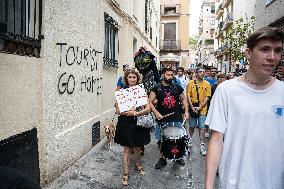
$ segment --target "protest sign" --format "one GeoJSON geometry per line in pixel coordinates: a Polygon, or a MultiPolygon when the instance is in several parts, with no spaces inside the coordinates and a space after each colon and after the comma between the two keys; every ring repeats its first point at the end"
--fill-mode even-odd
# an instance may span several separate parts
{"type": "Polygon", "coordinates": [[[148,103],[147,99],[147,95],[145,90],[143,84],[140,84],[138,85],[124,89],[121,89],[115,92],[115,96],[120,112],[123,112],[128,111],[134,108],[139,107],[148,103]]]}

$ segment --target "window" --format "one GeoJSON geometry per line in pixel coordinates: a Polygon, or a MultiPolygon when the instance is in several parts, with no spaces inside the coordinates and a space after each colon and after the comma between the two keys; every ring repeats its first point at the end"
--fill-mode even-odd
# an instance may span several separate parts
{"type": "Polygon", "coordinates": [[[215,14],[215,6],[213,6],[215,5],[211,6],[211,13],[214,14],[215,14]]]}
{"type": "Polygon", "coordinates": [[[173,6],[169,6],[164,8],[165,15],[166,14],[176,14],[177,12],[176,7],[174,4],[173,6]]]}
{"type": "Polygon", "coordinates": [[[165,23],[164,25],[164,29],[163,33],[164,35],[162,43],[160,45],[162,50],[163,49],[168,49],[175,50],[180,49],[180,44],[178,40],[177,39],[176,27],[176,23],[165,23]]]}
{"type": "Polygon", "coordinates": [[[210,36],[213,38],[215,30],[216,29],[210,29],[210,36]]]}
{"type": "Polygon", "coordinates": [[[215,18],[211,18],[210,21],[210,25],[215,25],[215,18]]]}
{"type": "Polygon", "coordinates": [[[164,26],[164,39],[175,40],[176,40],[176,23],[165,23],[164,26]]]}
{"type": "Polygon", "coordinates": [[[21,55],[26,55],[39,57],[39,50],[41,46],[40,41],[43,37],[41,34],[42,16],[42,0],[0,0],[0,40],[4,45],[4,52],[20,54],[21,55]]]}
{"type": "Polygon", "coordinates": [[[108,67],[112,67],[117,68],[118,66],[117,56],[118,52],[118,23],[111,17],[106,13],[104,13],[105,27],[105,34],[104,53],[103,61],[104,63],[104,68],[108,67]]]}

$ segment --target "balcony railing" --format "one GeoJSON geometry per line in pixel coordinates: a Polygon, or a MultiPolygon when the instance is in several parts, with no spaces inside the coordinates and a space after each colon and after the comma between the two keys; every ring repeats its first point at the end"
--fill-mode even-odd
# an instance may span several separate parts
{"type": "Polygon", "coordinates": [[[224,3],[223,7],[226,8],[224,7],[228,7],[228,5],[233,1],[231,0],[225,0],[224,3]]]}
{"type": "Polygon", "coordinates": [[[226,43],[223,43],[219,48],[214,51],[215,58],[216,56],[217,58],[224,55],[228,54],[229,53],[225,50],[230,46],[226,43]]]}
{"type": "Polygon", "coordinates": [[[227,28],[233,24],[233,19],[230,13],[228,13],[225,18],[224,22],[224,26],[223,26],[222,30],[227,30],[227,28]]]}
{"type": "Polygon", "coordinates": [[[216,17],[215,15],[216,19],[216,20],[220,20],[219,19],[222,15],[224,12],[223,3],[221,3],[218,7],[218,8],[216,12],[216,17]]]}
{"type": "Polygon", "coordinates": [[[223,37],[223,29],[222,31],[223,26],[223,22],[220,22],[217,27],[215,32],[214,35],[215,38],[218,39],[222,37],[223,37]]]}
{"type": "Polygon", "coordinates": [[[163,50],[176,51],[180,51],[181,49],[181,44],[180,40],[172,40],[164,39],[166,40],[162,40],[160,43],[160,49],[163,50]]]}
{"type": "Polygon", "coordinates": [[[181,5],[179,4],[175,4],[171,5],[161,5],[161,15],[164,16],[180,16],[181,12],[181,5]]]}
{"type": "Polygon", "coordinates": [[[219,29],[221,28],[217,28],[217,30],[214,34],[214,38],[217,39],[221,38],[222,36],[223,38],[223,31],[219,29]]]}

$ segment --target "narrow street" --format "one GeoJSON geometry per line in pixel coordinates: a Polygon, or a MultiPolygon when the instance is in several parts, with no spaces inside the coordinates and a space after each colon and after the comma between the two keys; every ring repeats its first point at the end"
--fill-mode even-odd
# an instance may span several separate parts
{"type": "MultiPolygon", "coordinates": [[[[191,148],[191,155],[187,155],[185,159],[186,165],[182,167],[172,161],[168,161],[168,165],[160,170],[153,169],[159,157],[158,148],[153,133],[152,134],[152,140],[150,144],[146,146],[145,154],[142,158],[142,164],[144,167],[146,175],[142,176],[137,173],[134,169],[134,158],[132,157],[130,168],[129,186],[125,187],[125,188],[142,189],[171,189],[175,188],[186,189],[204,189],[205,165],[205,161],[206,157],[200,155],[199,150],[198,133],[196,129],[193,139],[193,145],[191,148]]],[[[45,189],[56,189],[60,188],[65,189],[89,188],[100,189],[111,189],[124,188],[121,184],[122,170],[122,147],[116,144],[112,147],[111,151],[109,151],[106,144],[106,140],[103,141],[95,147],[54,181],[52,183],[45,187],[45,189]]]]}

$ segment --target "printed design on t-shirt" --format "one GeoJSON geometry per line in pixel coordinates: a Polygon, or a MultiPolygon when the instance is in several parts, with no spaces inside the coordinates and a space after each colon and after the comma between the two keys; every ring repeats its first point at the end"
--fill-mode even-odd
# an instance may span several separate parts
{"type": "Polygon", "coordinates": [[[283,118],[284,116],[284,106],[278,105],[274,105],[273,107],[272,105],[272,110],[274,114],[275,114],[277,118],[283,118]]]}
{"type": "Polygon", "coordinates": [[[170,94],[170,92],[165,92],[165,97],[164,97],[162,105],[167,107],[169,109],[175,106],[176,102],[176,101],[173,95],[172,97],[170,94]]]}

